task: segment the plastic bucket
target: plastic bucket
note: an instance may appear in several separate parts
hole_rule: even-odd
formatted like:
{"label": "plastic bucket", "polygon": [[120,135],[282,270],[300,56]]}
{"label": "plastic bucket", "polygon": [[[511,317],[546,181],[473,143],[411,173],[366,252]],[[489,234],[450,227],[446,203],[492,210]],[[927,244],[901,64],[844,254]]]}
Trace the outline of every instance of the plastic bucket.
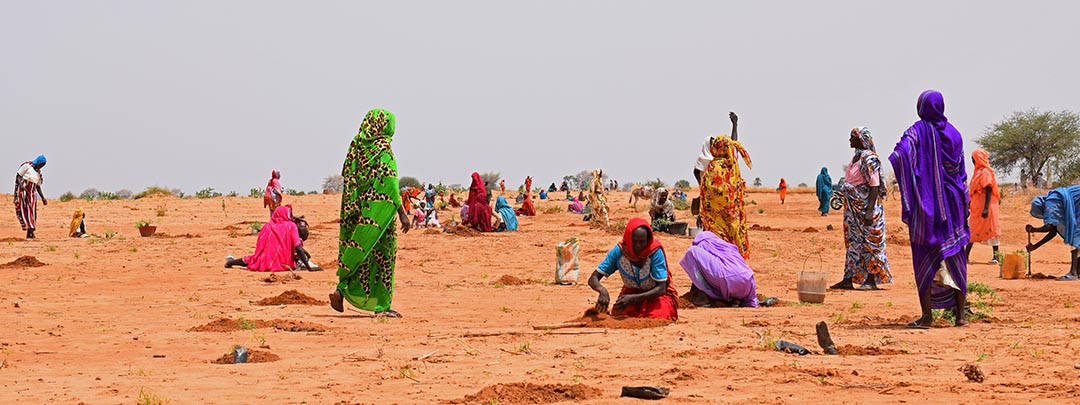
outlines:
{"label": "plastic bucket", "polygon": [[810,272],[804,271],[799,273],[797,285],[798,298],[800,302],[809,303],[823,303],[825,299],[827,282],[826,279],[827,273],[823,272]]}
{"label": "plastic bucket", "polygon": [[668,232],[675,235],[685,235],[688,227],[688,224],[684,222],[675,222],[670,224],[668,228]]}
{"label": "plastic bucket", "polygon": [[1026,277],[1026,258],[1023,254],[1017,253],[1011,253],[1009,254],[1005,254],[1004,257],[1001,270],[1002,278],[1007,279],[1020,279]]}

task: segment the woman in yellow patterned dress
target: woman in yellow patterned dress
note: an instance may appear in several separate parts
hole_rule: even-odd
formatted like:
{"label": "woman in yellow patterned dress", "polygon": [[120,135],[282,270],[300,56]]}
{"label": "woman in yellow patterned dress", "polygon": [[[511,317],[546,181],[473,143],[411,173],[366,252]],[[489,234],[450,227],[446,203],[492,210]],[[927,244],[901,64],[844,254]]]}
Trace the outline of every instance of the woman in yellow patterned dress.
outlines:
{"label": "woman in yellow patterned dress", "polygon": [[732,111],[729,115],[732,123],[731,137],[723,135],[712,138],[710,145],[710,150],[713,157],[702,176],[701,191],[702,200],[701,217],[704,229],[715,234],[724,240],[737,246],[744,258],[749,259],[749,247],[744,202],[745,182],[741,175],[736,153],[741,156],[748,168],[752,168],[752,162],[747,152],[738,141],[737,124],[739,117]]}

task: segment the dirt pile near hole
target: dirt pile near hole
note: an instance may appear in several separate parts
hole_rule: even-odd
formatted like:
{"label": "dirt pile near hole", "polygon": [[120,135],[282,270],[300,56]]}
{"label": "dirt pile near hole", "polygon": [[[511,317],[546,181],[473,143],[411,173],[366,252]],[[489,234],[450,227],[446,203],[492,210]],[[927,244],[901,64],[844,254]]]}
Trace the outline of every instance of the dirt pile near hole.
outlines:
{"label": "dirt pile near hole", "polygon": [[748,229],[758,231],[768,231],[772,232],[779,231],[782,230],[778,228],[774,228],[767,226],[763,226],[758,224],[754,224]]}
{"label": "dirt pile near hole", "polygon": [[36,257],[32,256],[22,256],[15,260],[5,264],[0,265],[0,269],[24,268],[28,268],[46,266],[47,264],[39,261]]}
{"label": "dirt pile near hole", "polygon": [[291,272],[278,277],[277,273],[272,273],[268,276],[260,280],[268,284],[277,283],[286,284],[292,281],[296,280],[300,280],[303,278],[299,274]]}
{"label": "dirt pile near hole", "polygon": [[484,388],[475,394],[469,395],[457,400],[448,401],[452,404],[489,404],[493,403],[520,404],[544,404],[571,401],[587,400],[601,398],[604,393],[599,389],[582,384],[567,385],[563,384],[551,384],[512,383],[492,385]]}
{"label": "dirt pile near hole", "polygon": [[819,232],[818,229],[817,229],[813,227],[807,227],[801,232],[806,233],[814,233]]}
{"label": "dirt pile near hole", "polygon": [[[259,363],[272,362],[280,360],[279,356],[271,352],[262,350],[251,350],[248,355],[247,363]],[[228,353],[210,362],[213,364],[235,364],[235,353]]]}
{"label": "dirt pile near hole", "polygon": [[230,332],[255,329],[272,328],[288,332],[325,332],[330,330],[329,327],[316,323],[294,320],[288,320],[276,319],[268,321],[254,319],[250,320],[246,319],[236,319],[220,318],[205,324],[188,329],[189,332]]}
{"label": "dirt pile near hole", "polygon": [[264,306],[287,305],[327,305],[328,301],[321,301],[295,290],[288,290],[275,297],[265,298],[255,302],[255,305]]}
{"label": "dirt pile near hole", "polygon": [[670,324],[673,322],[667,319],[645,318],[633,318],[617,316],[613,316],[608,314],[600,313],[594,309],[588,309],[581,317],[570,322],[584,322],[586,327],[616,329],[640,329],[662,327]]}
{"label": "dirt pile near hole", "polygon": [[531,284],[532,282],[525,280],[519,278],[511,275],[502,275],[495,283],[500,284],[506,286],[517,286]]}
{"label": "dirt pile near hole", "polygon": [[864,347],[851,345],[844,345],[838,348],[839,355],[852,356],[864,356],[887,355],[895,355],[906,354],[904,351],[896,349],[886,348],[874,346],[868,346]]}
{"label": "dirt pile near hole", "polygon": [[426,229],[423,233],[423,235],[439,235],[443,233],[443,232],[438,229],[432,228],[428,228],[430,229]]}
{"label": "dirt pile near hole", "polygon": [[463,225],[459,225],[455,227],[454,226],[452,234],[457,236],[468,237],[474,237],[481,236],[481,232],[469,227]]}

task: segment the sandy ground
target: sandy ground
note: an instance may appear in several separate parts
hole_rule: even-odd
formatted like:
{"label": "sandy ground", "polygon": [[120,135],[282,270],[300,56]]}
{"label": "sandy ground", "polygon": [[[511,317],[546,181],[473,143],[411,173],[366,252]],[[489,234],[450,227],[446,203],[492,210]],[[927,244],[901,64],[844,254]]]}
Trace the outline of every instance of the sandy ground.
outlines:
{"label": "sandy ground", "polygon": [[[888,246],[895,282],[878,292],[830,292],[823,305],[797,305],[795,286],[800,270],[825,270],[835,282],[842,276],[843,241],[840,230],[841,214],[819,217],[812,194],[794,194],[781,206],[775,193],[757,193],[747,196],[750,223],[779,230],[750,232],[752,258],[760,293],[779,296],[783,306],[757,309],[682,309],[678,323],[658,328],[630,330],[563,329],[550,333],[535,332],[532,326],[576,319],[597,297],[583,281],[620,236],[586,227],[579,217],[564,212],[566,201],[538,202],[539,216],[521,219],[520,232],[467,237],[415,230],[401,237],[394,306],[405,318],[388,320],[353,311],[338,314],[325,305],[256,306],[254,302],[292,289],[323,301],[336,282],[334,270],[302,274],[300,281],[278,272],[275,283],[263,281],[269,274],[222,268],[226,254],[249,254],[256,243],[245,222],[267,220],[260,199],[232,198],[208,200],[157,198],[128,201],[54,203],[41,209],[39,240],[23,242],[9,196],[0,196],[0,263],[31,255],[47,266],[0,269],[0,402],[113,404],[159,399],[179,403],[436,403],[459,400],[497,383],[582,384],[600,391],[582,403],[630,403],[638,400],[618,398],[621,385],[657,385],[671,388],[671,403],[805,403],[826,398],[835,403],[963,402],[1075,402],[1079,393],[1080,283],[998,279],[998,266],[975,264],[969,267],[970,281],[990,284],[999,294],[989,323],[975,323],[965,328],[903,329],[919,313],[908,248],[894,242]],[[308,246],[316,261],[331,267],[336,259],[338,196],[308,196],[288,199],[314,226]],[[865,348],[870,355],[800,356],[765,349],[762,341],[785,339],[815,350],[814,323],[828,321],[837,344]],[[553,286],[555,244],[569,237],[581,239],[582,284]],[[1027,196],[1007,197],[1003,206],[1004,250],[1012,251],[1026,244]],[[1058,275],[1068,270],[1068,251],[1059,238],[1033,256],[1034,271]],[[687,237],[662,236],[680,293],[691,284],[677,262],[691,242]],[[235,346],[261,347],[260,358],[281,357],[277,361],[243,365],[212,364]],[[88,229],[99,236],[115,230],[113,238],[72,239],[64,237],[72,210],[86,208]],[[188,330],[221,318],[243,321],[245,327],[231,332],[197,332]],[[611,198],[615,219],[644,216],[645,204],[630,209],[621,193]],[[887,202],[890,240],[905,239],[895,198]],[[140,238],[133,223],[152,218],[166,237]],[[969,382],[960,368],[973,364],[985,374],[984,383]],[[534,283],[509,287],[495,281],[508,274]],[[977,245],[972,257],[988,261],[990,248]],[[274,320],[313,328],[265,327]],[[514,403],[513,397],[481,403]]]}

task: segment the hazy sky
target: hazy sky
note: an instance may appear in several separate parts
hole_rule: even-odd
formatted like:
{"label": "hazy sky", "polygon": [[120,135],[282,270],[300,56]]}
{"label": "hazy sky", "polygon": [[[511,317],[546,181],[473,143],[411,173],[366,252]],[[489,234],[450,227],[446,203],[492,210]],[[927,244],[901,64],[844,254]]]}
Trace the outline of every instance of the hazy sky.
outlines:
{"label": "hazy sky", "polygon": [[241,192],[264,185],[272,169],[281,169],[285,187],[316,190],[325,176],[339,173],[346,150],[366,110],[379,106],[393,111],[399,120],[393,145],[401,174],[437,182],[467,184],[471,171],[499,171],[515,186],[531,174],[541,186],[581,170],[600,167],[624,183],[647,178],[690,179],[693,161],[707,136],[730,132],[727,111],[739,112],[741,135],[755,168],[742,171],[748,182],[759,176],[773,186],[782,175],[792,184],[811,183],[823,164],[836,176],[852,155],[846,140],[852,126],[870,126],[883,159],[914,119],[916,96],[929,87],[944,92],[949,119],[965,136],[968,152],[987,126],[1014,110],[1032,108],[1080,111],[1080,2],[1070,1],[792,1],[788,2],[492,1],[341,1],[0,1],[0,162],[12,171],[41,152],[48,156],[44,188],[48,197],[87,188],[140,190],[149,185]]}

